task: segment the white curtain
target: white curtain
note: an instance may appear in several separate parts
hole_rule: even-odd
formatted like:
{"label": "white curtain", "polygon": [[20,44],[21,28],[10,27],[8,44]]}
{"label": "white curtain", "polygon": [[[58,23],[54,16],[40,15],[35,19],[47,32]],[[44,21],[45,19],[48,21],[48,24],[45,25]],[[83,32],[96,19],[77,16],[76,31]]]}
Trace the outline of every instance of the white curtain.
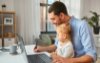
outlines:
{"label": "white curtain", "polygon": [[40,4],[39,0],[15,0],[14,4],[15,2],[15,7],[17,18],[17,26],[16,24],[17,28],[17,32],[23,37],[26,44],[28,44],[32,43],[33,39],[33,34],[34,36],[34,37],[38,38],[40,33],[40,10],[39,6],[40,8]]}

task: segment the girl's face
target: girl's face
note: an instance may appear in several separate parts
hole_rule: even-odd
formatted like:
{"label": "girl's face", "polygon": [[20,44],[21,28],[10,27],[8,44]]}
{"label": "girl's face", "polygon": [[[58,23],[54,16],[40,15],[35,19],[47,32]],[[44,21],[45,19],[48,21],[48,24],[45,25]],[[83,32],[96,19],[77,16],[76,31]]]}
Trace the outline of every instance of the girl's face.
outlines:
{"label": "girl's face", "polygon": [[58,35],[58,39],[63,42],[67,39],[67,34],[61,33],[56,34]]}

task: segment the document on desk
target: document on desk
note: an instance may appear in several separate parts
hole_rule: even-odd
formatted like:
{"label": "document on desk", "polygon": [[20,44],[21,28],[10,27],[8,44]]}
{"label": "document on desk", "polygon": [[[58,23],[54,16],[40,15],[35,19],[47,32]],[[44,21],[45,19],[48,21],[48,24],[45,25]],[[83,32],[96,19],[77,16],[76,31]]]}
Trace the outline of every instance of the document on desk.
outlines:
{"label": "document on desk", "polygon": [[26,45],[25,47],[27,55],[31,55],[40,54],[45,54],[50,57],[50,54],[47,52],[35,52],[34,49],[35,45]]}

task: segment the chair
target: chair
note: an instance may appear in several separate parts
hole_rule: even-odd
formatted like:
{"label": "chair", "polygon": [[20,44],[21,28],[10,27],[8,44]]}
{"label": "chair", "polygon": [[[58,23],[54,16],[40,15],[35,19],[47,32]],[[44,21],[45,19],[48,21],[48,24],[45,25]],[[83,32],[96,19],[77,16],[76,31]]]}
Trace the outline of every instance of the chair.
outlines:
{"label": "chair", "polygon": [[40,38],[36,38],[35,41],[36,41],[38,45],[46,46],[51,45],[52,42],[51,39],[48,34],[42,34],[41,33]]}

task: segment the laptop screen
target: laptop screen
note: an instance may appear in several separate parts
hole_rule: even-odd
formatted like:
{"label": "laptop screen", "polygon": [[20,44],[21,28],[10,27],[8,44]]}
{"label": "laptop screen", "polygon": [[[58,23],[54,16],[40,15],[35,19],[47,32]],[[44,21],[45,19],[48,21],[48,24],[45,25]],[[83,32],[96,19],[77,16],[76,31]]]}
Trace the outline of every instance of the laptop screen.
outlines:
{"label": "laptop screen", "polygon": [[30,63],[28,61],[26,52],[24,42],[22,41],[19,42],[19,47],[21,51],[21,53],[23,57],[25,63]]}

